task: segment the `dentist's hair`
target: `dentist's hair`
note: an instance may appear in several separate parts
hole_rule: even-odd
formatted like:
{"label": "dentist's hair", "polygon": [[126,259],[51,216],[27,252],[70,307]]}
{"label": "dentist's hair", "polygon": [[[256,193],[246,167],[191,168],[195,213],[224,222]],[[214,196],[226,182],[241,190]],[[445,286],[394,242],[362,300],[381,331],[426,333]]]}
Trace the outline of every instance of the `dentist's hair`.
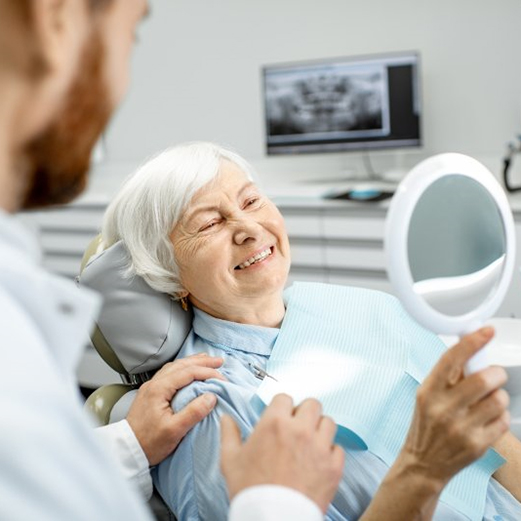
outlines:
{"label": "dentist's hair", "polygon": [[179,273],[170,236],[173,229],[196,192],[219,174],[223,161],[229,161],[241,169],[249,179],[253,181],[253,171],[251,166],[238,154],[212,143],[202,142],[195,142],[175,146],[160,153],[145,163],[125,181],[121,189],[107,208],[102,225],[102,241],[105,248],[121,240],[127,248],[130,258],[127,272],[128,276],[140,275],[153,289],[176,297],[183,289],[179,279]]}

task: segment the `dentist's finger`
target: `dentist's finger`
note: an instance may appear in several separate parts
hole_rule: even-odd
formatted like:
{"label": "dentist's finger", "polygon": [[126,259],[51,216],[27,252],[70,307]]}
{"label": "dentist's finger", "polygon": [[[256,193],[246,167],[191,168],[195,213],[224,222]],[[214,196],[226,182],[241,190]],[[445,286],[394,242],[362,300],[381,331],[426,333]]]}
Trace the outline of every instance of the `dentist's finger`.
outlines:
{"label": "dentist's finger", "polygon": [[270,404],[266,407],[260,420],[260,422],[266,422],[271,420],[274,418],[281,418],[292,417],[294,408],[292,399],[288,394],[280,393],[273,398]]}
{"label": "dentist's finger", "polygon": [[317,426],[322,416],[322,405],[318,400],[309,398],[305,400],[296,408],[294,412],[294,416],[300,421],[307,425],[313,427]]}
{"label": "dentist's finger", "polygon": [[241,432],[235,421],[228,415],[223,415],[221,419],[221,468],[225,467],[230,459],[242,445]]}
{"label": "dentist's finger", "polygon": [[211,357],[204,353],[201,354],[193,355],[182,359],[167,363],[156,373],[156,377],[168,376],[184,368],[195,366],[212,368],[216,369],[222,366],[223,362],[223,359],[219,357]]}
{"label": "dentist's finger", "polygon": [[334,420],[327,416],[323,416],[320,420],[318,427],[318,436],[322,438],[326,442],[330,443],[333,448],[333,441],[336,435],[338,427]]}
{"label": "dentist's finger", "polygon": [[166,387],[175,392],[180,389],[197,380],[202,381],[210,379],[217,379],[222,381],[226,381],[226,379],[220,372],[215,369],[197,366],[191,366],[180,370],[172,374],[169,381],[164,383]]}
{"label": "dentist's finger", "polygon": [[186,405],[183,409],[173,415],[171,423],[176,425],[178,435],[182,438],[185,436],[187,432],[208,415],[214,408],[217,402],[217,397],[210,393],[206,393],[200,396],[199,396]]}

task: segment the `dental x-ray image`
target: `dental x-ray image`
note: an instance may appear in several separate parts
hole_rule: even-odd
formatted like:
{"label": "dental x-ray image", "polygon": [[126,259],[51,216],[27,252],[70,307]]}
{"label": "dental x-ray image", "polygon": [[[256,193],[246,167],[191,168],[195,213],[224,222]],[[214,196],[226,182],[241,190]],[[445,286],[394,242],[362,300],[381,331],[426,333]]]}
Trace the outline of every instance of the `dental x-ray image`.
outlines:
{"label": "dental x-ray image", "polygon": [[380,65],[349,66],[345,65],[341,67],[328,67],[276,72],[266,77],[267,121],[270,137],[283,140],[291,135],[304,134],[315,138],[319,135],[362,137],[370,135],[375,136],[384,136],[389,133],[389,110],[387,76],[386,69]]}

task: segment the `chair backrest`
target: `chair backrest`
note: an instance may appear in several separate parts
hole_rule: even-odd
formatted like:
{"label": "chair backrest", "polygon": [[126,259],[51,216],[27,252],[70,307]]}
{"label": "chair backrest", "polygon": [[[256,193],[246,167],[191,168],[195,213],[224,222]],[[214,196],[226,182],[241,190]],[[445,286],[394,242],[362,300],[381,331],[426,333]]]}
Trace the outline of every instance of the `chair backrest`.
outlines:
{"label": "chair backrest", "polygon": [[107,364],[121,375],[123,381],[136,387],[148,379],[165,363],[172,360],[179,351],[191,328],[192,314],[182,310],[180,305],[170,296],[152,289],[140,276],[128,276],[129,254],[121,241],[103,250],[99,235],[87,247],[82,263],[78,284],[95,290],[101,294],[104,300],[101,312],[91,337],[93,345]]}
{"label": "chair backrest", "polygon": [[[113,369],[119,373],[126,384],[111,384],[103,386],[90,395],[85,405],[101,425],[124,418],[137,391],[132,391],[148,378],[165,363],[173,359],[180,349],[191,328],[192,313],[182,311],[181,307],[168,296],[154,290],[140,277],[128,277],[126,273],[129,260],[128,252],[120,241],[104,251],[100,236],[96,236],[89,244],[82,259],[78,284],[98,291],[104,298],[102,309],[91,336],[92,343],[105,362]],[[175,517],[155,490],[149,504],[157,519],[175,521]]]}

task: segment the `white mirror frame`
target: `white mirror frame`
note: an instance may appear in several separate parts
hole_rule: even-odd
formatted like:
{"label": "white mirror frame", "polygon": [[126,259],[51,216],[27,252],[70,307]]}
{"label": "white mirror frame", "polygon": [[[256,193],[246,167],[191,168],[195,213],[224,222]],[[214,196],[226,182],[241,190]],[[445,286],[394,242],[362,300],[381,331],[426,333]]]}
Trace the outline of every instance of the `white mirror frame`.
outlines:
{"label": "white mirror frame", "polygon": [[[474,158],[458,153],[446,153],[430,157],[423,161],[411,170],[397,188],[390,205],[385,224],[384,246],[388,276],[396,294],[406,309],[420,324],[438,334],[463,335],[482,327],[486,320],[492,317],[504,299],[512,277],[516,258],[515,227],[509,203],[503,190],[491,172]],[[495,201],[503,223],[505,235],[506,260],[502,274],[494,293],[476,308],[467,313],[457,316],[446,315],[433,308],[421,297],[413,291],[414,281],[410,270],[408,258],[408,239],[410,219],[418,201],[428,187],[443,176],[455,174],[469,177],[483,186],[491,195]],[[473,372],[488,365],[485,350],[481,350],[482,355],[473,360],[468,372]]]}

